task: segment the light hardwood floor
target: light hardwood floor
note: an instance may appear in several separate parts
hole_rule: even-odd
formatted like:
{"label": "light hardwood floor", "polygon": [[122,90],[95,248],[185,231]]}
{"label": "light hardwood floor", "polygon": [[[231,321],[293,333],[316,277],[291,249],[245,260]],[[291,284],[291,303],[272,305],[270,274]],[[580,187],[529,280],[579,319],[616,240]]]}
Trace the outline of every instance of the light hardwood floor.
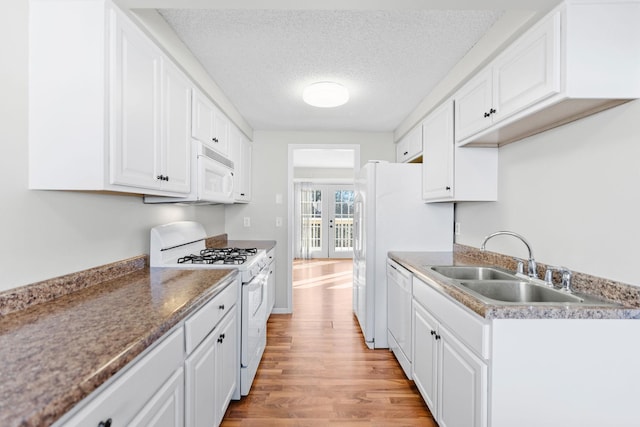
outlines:
{"label": "light hardwood floor", "polygon": [[222,427],[245,426],[415,426],[438,427],[412,382],[407,380],[392,353],[385,349],[369,350],[365,345],[351,306],[352,260],[295,260],[294,265],[293,315],[272,315],[268,324],[267,346],[250,394],[239,401],[232,401],[223,421]]}

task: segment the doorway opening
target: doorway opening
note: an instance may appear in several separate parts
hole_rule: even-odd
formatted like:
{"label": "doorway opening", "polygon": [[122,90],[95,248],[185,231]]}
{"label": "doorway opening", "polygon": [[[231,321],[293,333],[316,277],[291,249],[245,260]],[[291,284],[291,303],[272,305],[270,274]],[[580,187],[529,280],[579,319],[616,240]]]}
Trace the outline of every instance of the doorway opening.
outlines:
{"label": "doorway opening", "polygon": [[353,234],[352,230],[353,200],[354,193],[353,188],[354,179],[360,169],[360,146],[355,144],[291,144],[288,148],[288,195],[287,300],[288,309],[293,310],[293,259],[309,259],[322,257],[328,259],[347,259],[352,257]]}

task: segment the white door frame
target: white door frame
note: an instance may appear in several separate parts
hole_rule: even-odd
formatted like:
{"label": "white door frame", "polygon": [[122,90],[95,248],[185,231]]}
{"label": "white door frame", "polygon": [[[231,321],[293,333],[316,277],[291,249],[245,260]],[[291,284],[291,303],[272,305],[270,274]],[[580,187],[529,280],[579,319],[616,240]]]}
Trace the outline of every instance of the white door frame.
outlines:
{"label": "white door frame", "polygon": [[287,216],[287,292],[287,312],[291,313],[293,311],[292,290],[292,277],[293,259],[295,247],[295,233],[294,226],[295,222],[294,177],[294,164],[293,160],[295,150],[308,149],[318,149],[353,150],[354,154],[354,177],[359,173],[360,167],[360,145],[356,144],[288,144],[288,151],[287,190],[288,197]]}

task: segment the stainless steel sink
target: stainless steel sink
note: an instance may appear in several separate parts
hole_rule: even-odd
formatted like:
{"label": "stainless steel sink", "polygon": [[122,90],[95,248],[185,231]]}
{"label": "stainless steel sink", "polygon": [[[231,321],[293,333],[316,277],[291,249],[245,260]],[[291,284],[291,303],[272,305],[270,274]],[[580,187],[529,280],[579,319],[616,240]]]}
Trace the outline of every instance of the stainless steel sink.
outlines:
{"label": "stainless steel sink", "polygon": [[584,301],[583,298],[573,294],[540,285],[524,280],[465,280],[458,282],[461,286],[488,299],[505,302],[520,303],[580,303]]}
{"label": "stainless steel sink", "polygon": [[514,274],[500,268],[483,266],[434,266],[430,269],[444,276],[452,279],[461,280],[517,280],[518,278]]}
{"label": "stainless steel sink", "polygon": [[543,304],[557,305],[572,304],[585,304],[603,306],[621,306],[616,303],[607,301],[588,295],[571,293],[548,286],[541,280],[529,278],[499,267],[489,266],[426,266],[435,272],[449,279],[452,285],[474,296],[487,304],[500,305],[514,305]]}

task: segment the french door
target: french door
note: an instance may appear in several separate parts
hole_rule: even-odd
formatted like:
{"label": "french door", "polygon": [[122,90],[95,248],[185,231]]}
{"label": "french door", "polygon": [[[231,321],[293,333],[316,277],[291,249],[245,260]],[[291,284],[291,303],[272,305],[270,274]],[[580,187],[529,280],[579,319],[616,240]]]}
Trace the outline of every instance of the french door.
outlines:
{"label": "french door", "polygon": [[352,185],[335,185],[299,184],[297,192],[298,205],[296,210],[297,242],[297,253],[300,258],[350,258],[353,254],[353,209],[354,193]]}

